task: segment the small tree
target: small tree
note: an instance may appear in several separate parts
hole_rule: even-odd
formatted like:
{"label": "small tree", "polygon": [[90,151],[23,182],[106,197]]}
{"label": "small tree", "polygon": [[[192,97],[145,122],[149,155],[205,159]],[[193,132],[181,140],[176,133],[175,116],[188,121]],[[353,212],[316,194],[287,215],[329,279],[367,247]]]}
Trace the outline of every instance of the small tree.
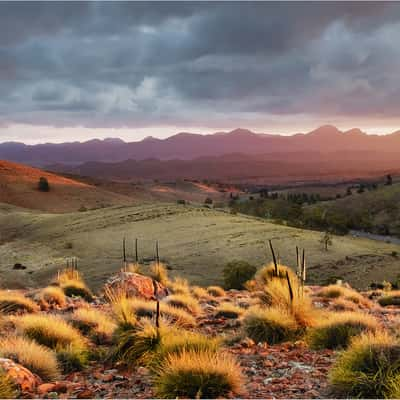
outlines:
{"label": "small tree", "polygon": [[40,177],[39,179],[38,186],[38,190],[42,192],[47,192],[51,189],[50,188],[47,178],[43,177]]}
{"label": "small tree", "polygon": [[213,200],[209,197],[207,197],[204,202],[204,204],[209,205],[213,204]]}
{"label": "small tree", "polygon": [[384,184],[388,185],[392,185],[392,181],[393,182],[391,174],[388,174],[386,177],[386,183]]}
{"label": "small tree", "polygon": [[256,267],[244,261],[233,261],[226,264],[223,270],[224,283],[226,289],[244,289],[244,285],[248,280],[252,279],[257,270]]}
{"label": "small tree", "polygon": [[332,237],[330,233],[329,232],[325,232],[321,239],[320,238],[320,243],[322,243],[324,247],[325,251],[328,251],[328,247],[332,245]]}

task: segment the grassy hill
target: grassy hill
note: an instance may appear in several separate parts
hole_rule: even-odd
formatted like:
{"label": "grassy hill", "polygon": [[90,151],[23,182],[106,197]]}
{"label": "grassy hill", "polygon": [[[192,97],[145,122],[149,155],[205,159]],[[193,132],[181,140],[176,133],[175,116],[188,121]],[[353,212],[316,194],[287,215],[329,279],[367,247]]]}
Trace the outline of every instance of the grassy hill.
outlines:
{"label": "grassy hill", "polygon": [[[122,264],[122,237],[126,236],[129,257],[133,257],[133,239],[139,237],[139,256],[148,260],[154,257],[155,240],[159,240],[161,260],[166,262],[172,269],[171,273],[187,278],[193,283],[207,285],[221,282],[221,272],[225,263],[234,259],[242,259],[255,263],[258,267],[271,259],[265,244],[268,239],[272,239],[283,263],[295,265],[295,244],[306,249],[310,283],[321,283],[332,277],[341,277],[357,287],[365,287],[371,282],[395,278],[400,270],[400,259],[391,253],[400,251],[400,247],[370,240],[345,236],[333,238],[333,244],[326,253],[319,241],[322,233],[277,225],[254,218],[205,208],[162,203],[131,206],[118,206],[84,212],[61,214],[52,214],[26,210],[7,205],[0,206],[0,224],[1,228],[0,247],[0,282],[3,287],[39,286],[65,264],[67,257],[78,257],[79,266],[93,289],[99,288],[110,273],[119,269]],[[22,263],[28,269],[20,271],[11,269],[15,263]]]}

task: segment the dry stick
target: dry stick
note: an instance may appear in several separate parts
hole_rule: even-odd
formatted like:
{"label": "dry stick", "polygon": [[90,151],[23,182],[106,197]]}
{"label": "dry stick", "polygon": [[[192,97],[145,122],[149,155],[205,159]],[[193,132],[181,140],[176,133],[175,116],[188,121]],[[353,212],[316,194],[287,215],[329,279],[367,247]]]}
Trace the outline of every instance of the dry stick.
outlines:
{"label": "dry stick", "polygon": [[286,277],[288,285],[290,300],[291,305],[293,305],[293,300],[294,296],[293,295],[293,291],[290,280],[289,275],[287,270],[286,273]]}
{"label": "dry stick", "polygon": [[275,268],[275,276],[278,277],[278,266],[275,254],[273,247],[272,242],[273,241],[269,240],[269,243],[273,259],[273,261]]}
{"label": "dry stick", "polygon": [[138,240],[136,237],[135,242],[135,260],[138,265],[138,241]]}
{"label": "dry stick", "polygon": [[156,260],[157,266],[160,262],[159,255],[159,247],[158,240],[156,240]]}
{"label": "dry stick", "polygon": [[304,292],[304,286],[306,279],[306,266],[305,253],[305,249],[303,249],[302,256],[302,272],[301,276],[302,288],[302,295]]}
{"label": "dry stick", "polygon": [[160,310],[160,303],[158,297],[158,290],[156,281],[154,279],[152,280],[154,291],[154,297],[156,300],[156,327],[158,330],[159,326]]}
{"label": "dry stick", "polygon": [[124,236],[123,238],[123,260],[125,266],[126,263],[126,240]]}

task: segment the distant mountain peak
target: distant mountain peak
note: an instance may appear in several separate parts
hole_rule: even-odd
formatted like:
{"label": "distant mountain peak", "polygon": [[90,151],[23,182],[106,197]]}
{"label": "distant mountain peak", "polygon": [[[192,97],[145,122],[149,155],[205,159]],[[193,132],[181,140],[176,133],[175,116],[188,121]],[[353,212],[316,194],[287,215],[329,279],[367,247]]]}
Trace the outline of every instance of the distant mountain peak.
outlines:
{"label": "distant mountain peak", "polygon": [[315,136],[328,136],[340,134],[342,133],[338,128],[332,125],[324,125],[308,133],[308,135]]}
{"label": "distant mountain peak", "polygon": [[234,135],[247,136],[252,135],[250,136],[256,135],[255,133],[247,129],[241,128],[237,128],[227,133],[230,135]]}

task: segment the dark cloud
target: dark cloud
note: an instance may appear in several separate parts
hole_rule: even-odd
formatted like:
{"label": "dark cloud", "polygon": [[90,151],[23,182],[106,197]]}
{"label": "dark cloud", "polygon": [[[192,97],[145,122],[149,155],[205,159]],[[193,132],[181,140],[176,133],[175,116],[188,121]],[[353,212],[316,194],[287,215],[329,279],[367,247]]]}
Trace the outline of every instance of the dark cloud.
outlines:
{"label": "dark cloud", "polygon": [[400,32],[400,4],[381,2],[200,2],[43,2],[1,2],[0,7],[0,115],[2,124],[21,123],[66,126],[108,127],[166,125],[219,125],[228,119],[259,121],[294,114],[325,117],[397,116],[399,53],[397,42]]}

